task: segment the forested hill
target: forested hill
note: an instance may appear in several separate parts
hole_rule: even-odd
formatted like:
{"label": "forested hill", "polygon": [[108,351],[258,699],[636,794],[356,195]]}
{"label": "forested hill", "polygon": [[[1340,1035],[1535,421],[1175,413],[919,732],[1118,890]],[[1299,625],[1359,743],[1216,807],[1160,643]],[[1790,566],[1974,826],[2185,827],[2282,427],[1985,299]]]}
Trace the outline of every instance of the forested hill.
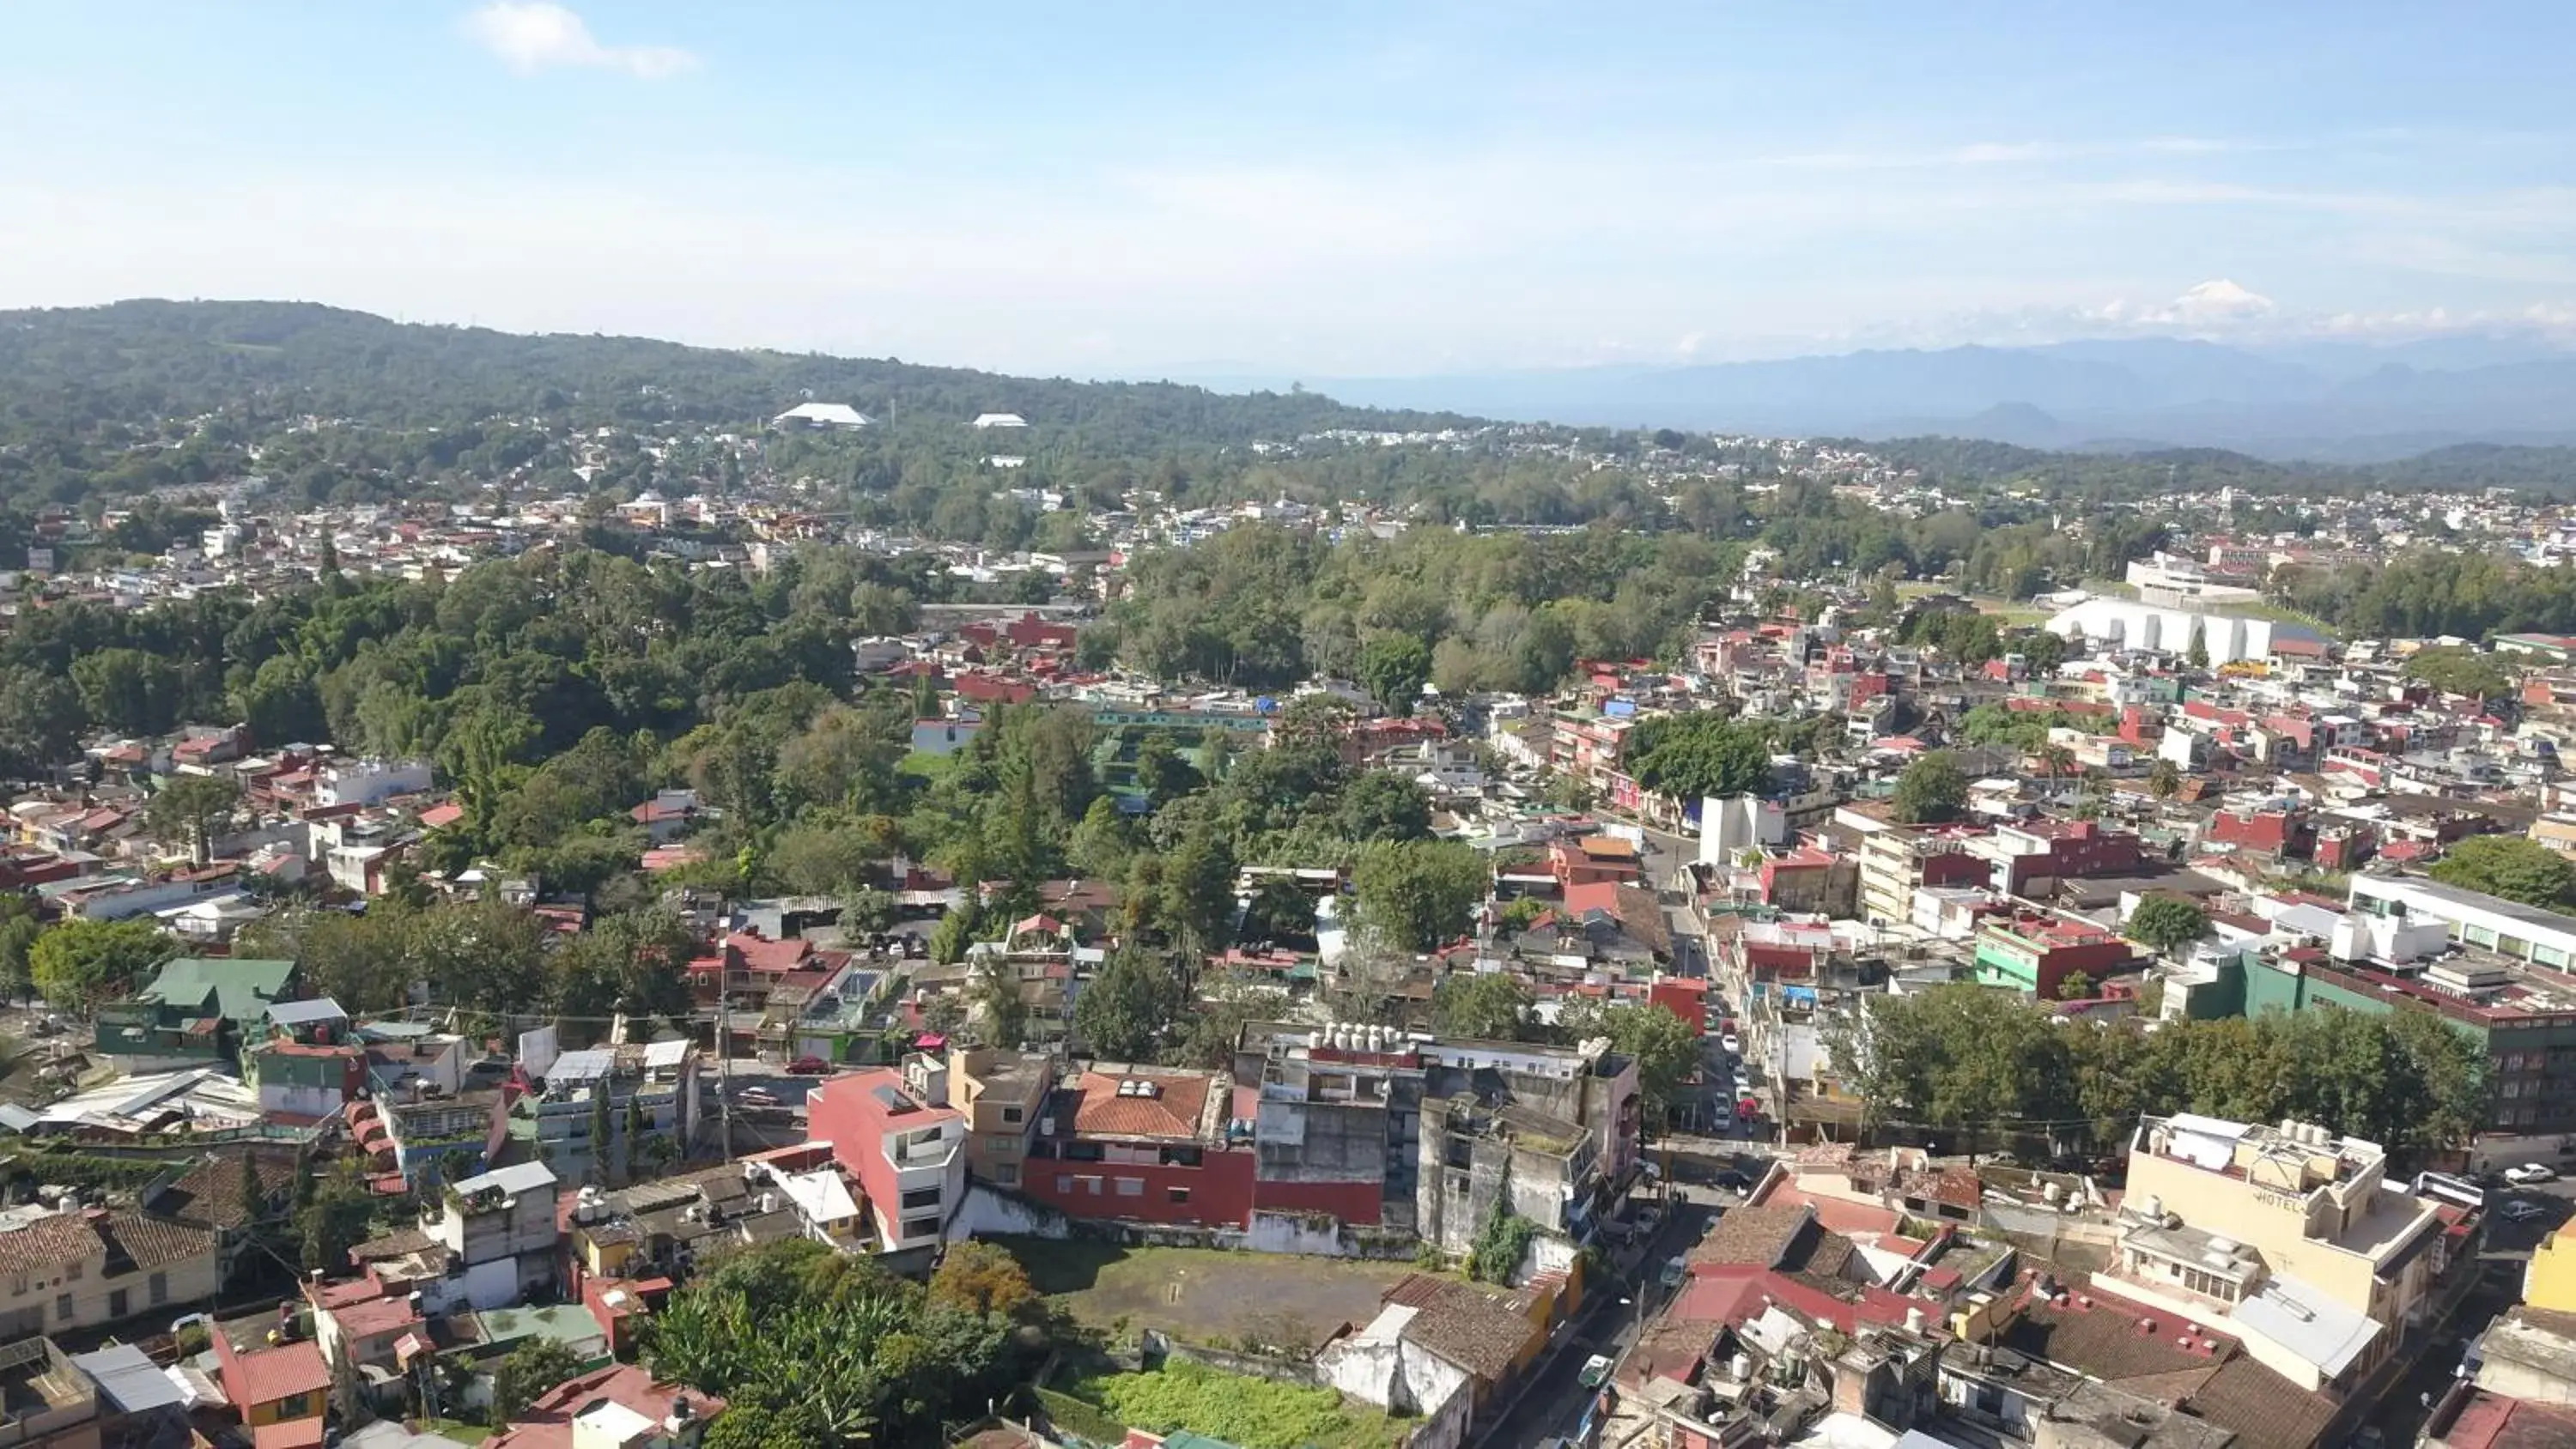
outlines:
{"label": "forested hill", "polygon": [[594,423],[749,425],[806,399],[847,403],[878,420],[963,422],[982,412],[1017,412],[1039,427],[1074,430],[1090,447],[1146,453],[1178,443],[1231,444],[1338,428],[1413,430],[1469,425],[1462,416],[1347,407],[1306,392],[1229,395],[1177,384],[1034,379],[895,361],[697,347],[649,339],[587,335],[522,335],[477,328],[398,323],[365,313],[306,303],[134,300],[101,307],[0,312],[0,442],[217,413],[267,422],[309,414],[395,428],[455,426],[499,417]]}

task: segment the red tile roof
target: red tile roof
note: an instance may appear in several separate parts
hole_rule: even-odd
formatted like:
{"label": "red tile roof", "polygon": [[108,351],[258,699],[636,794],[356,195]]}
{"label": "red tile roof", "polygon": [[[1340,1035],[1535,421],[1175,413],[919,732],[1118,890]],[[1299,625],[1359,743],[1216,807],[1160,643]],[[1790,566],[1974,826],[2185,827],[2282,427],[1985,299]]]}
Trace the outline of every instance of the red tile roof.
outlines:
{"label": "red tile roof", "polygon": [[[236,1361],[242,1407],[271,1403],[300,1394],[318,1395],[329,1389],[330,1373],[317,1345],[308,1340],[238,1355]],[[317,1417],[323,1410],[318,1398],[312,1408]]]}
{"label": "red tile roof", "polygon": [[[1082,1098],[1074,1116],[1078,1135],[1161,1137],[1196,1140],[1213,1079],[1208,1074],[1158,1071],[1120,1073],[1085,1072],[1076,1084]],[[1160,1089],[1158,1096],[1119,1096],[1119,1083],[1131,1080],[1150,1081]]]}

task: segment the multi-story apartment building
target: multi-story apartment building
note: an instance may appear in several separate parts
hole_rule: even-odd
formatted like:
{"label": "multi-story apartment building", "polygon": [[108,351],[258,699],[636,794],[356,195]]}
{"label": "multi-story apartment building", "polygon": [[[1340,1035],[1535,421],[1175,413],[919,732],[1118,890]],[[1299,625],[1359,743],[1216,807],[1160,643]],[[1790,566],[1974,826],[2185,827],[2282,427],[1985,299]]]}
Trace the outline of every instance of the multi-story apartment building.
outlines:
{"label": "multi-story apartment building", "polygon": [[2305,1390],[2349,1390],[2397,1351],[2410,1330],[2428,1329],[2442,1315],[2455,1266],[2475,1272],[2474,1232],[2455,1235],[2453,1214],[2385,1177],[2385,1154],[2377,1144],[2334,1136],[2319,1126],[2291,1121],[2272,1127],[2178,1114],[2142,1120],[2131,1145],[2118,1264],[2105,1289],[2167,1311],[2175,1333],[2203,1324],[2241,1341],[2250,1356]]}
{"label": "multi-story apartment building", "polygon": [[[1872,821],[1874,827],[1861,833],[1858,888],[1860,918],[1884,927],[1900,927],[1914,919],[1916,890],[1923,887],[1986,886],[1992,880],[1993,863],[1969,852],[1968,846],[1979,837],[1977,831],[1953,827],[1900,827]],[[1846,819],[1863,818],[1846,811]]]}

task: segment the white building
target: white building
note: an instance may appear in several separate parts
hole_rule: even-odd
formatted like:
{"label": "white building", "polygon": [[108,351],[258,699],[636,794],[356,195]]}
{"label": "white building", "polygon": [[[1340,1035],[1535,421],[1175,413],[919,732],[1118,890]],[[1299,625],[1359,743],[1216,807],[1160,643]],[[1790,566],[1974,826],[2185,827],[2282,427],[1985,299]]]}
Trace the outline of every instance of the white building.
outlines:
{"label": "white building", "polygon": [[2115,648],[2186,655],[2197,635],[2211,666],[2269,656],[2274,624],[2264,619],[2212,613],[2198,613],[2112,598],[2091,598],[2057,613],[2045,625],[2049,632]]}
{"label": "white building", "polygon": [[395,796],[425,792],[432,786],[431,765],[425,760],[366,759],[328,764],[317,771],[314,787],[315,801],[321,806],[374,805]]}
{"label": "white building", "polygon": [[980,413],[974,420],[972,426],[978,429],[1004,428],[1009,429],[1025,428],[1029,425],[1021,415],[1009,412]]}
{"label": "white building", "polygon": [[772,427],[855,431],[871,425],[869,419],[848,404],[807,402],[788,409],[772,419]]}

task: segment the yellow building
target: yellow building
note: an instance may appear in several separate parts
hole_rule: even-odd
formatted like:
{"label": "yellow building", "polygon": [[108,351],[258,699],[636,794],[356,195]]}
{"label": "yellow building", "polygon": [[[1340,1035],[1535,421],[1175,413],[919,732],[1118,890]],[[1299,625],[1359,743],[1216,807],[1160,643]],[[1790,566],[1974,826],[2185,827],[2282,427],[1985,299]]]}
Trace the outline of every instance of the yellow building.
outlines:
{"label": "yellow building", "polygon": [[2383,1361],[2432,1307],[2434,1282],[2448,1266],[2443,1220],[2433,1204],[2385,1178],[2385,1152],[2377,1145],[2293,1121],[2270,1127],[2180,1114],[2142,1120],[2130,1153],[2119,1269],[2096,1277],[2108,1291],[2164,1307],[2182,1324],[2219,1324],[2256,1359],[2309,1390],[2356,1382]]}
{"label": "yellow building", "polygon": [[2537,1245],[2526,1271],[2523,1297],[2528,1308],[2565,1313],[2576,1313],[2576,1219],[2572,1219]]}

